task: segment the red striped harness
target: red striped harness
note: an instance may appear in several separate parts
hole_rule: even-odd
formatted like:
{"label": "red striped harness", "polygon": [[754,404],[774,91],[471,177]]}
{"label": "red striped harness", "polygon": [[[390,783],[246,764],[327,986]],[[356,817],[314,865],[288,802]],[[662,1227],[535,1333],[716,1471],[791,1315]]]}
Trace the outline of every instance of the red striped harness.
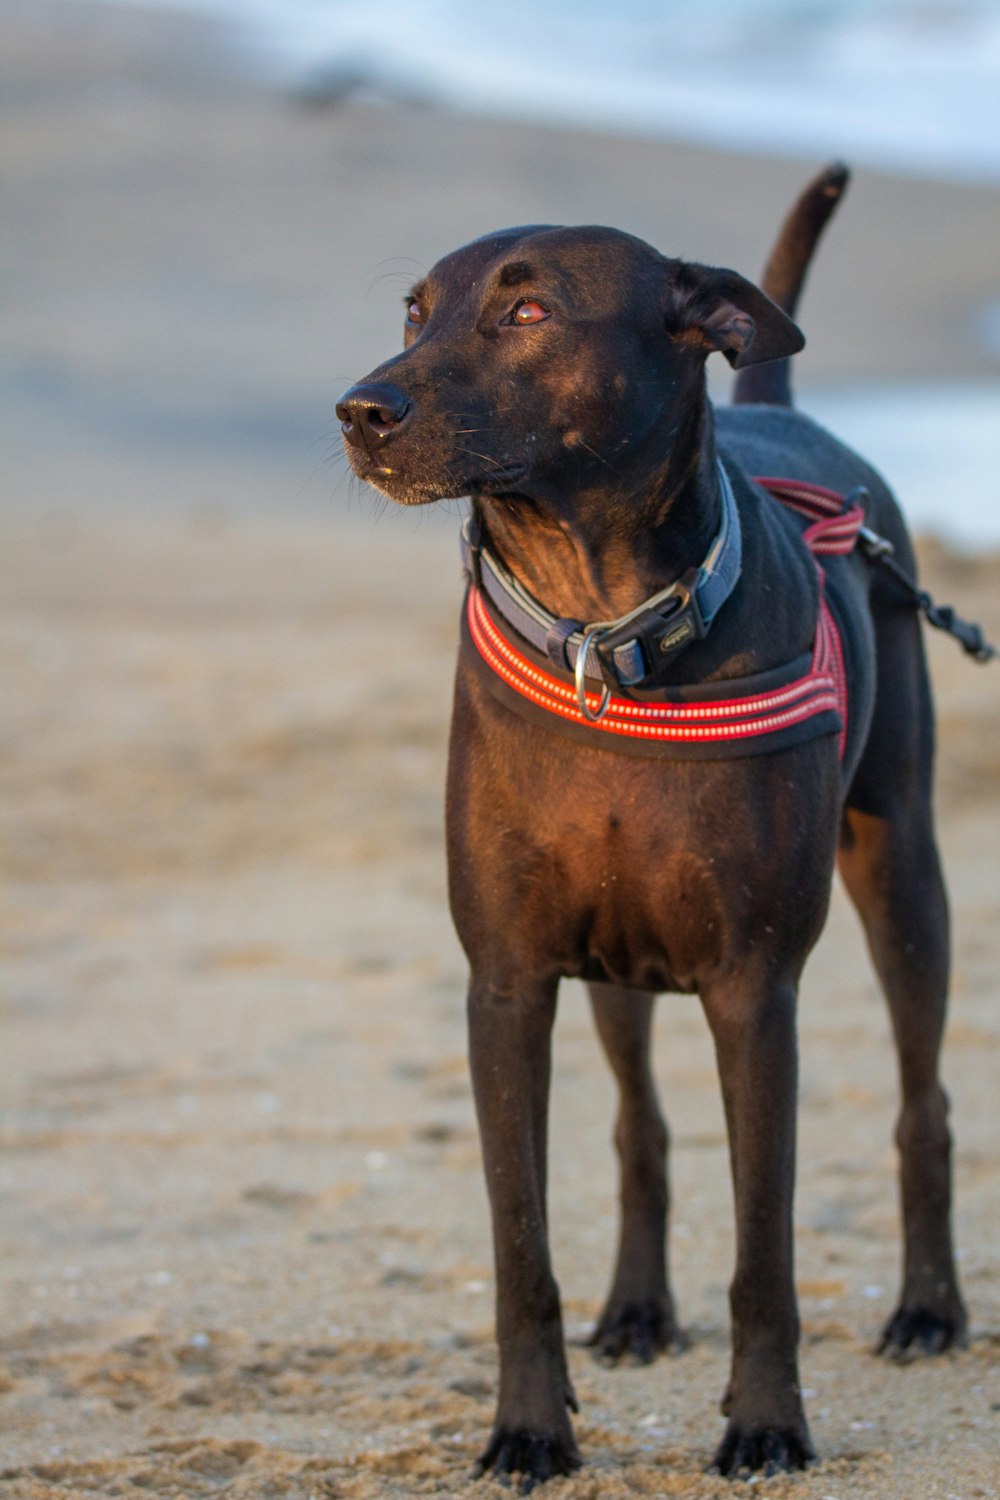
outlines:
{"label": "red striped harness", "polygon": [[[851,553],[865,519],[862,507],[821,486],[781,478],[761,477],[755,482],[810,521],[801,538],[816,560],[820,583],[817,628],[809,668],[793,679],[761,690],[748,681],[729,685],[734,697],[711,699],[682,690],[672,701],[647,701],[611,695],[599,719],[587,719],[580,709],[575,686],[524,655],[498,628],[482,591],[472,583],[468,591],[466,619],[469,633],[485,665],[522,700],[594,735],[599,734],[630,742],[633,753],[641,753],[644,743],[652,754],[673,745],[695,753],[700,745],[740,744],[774,735],[778,740],[753,746],[756,752],[787,742],[785,732],[831,711],[839,714],[841,759],[846,745],[848,701],[840,634],[825,595],[821,557]],[[585,694],[592,714],[600,709],[601,693]]]}

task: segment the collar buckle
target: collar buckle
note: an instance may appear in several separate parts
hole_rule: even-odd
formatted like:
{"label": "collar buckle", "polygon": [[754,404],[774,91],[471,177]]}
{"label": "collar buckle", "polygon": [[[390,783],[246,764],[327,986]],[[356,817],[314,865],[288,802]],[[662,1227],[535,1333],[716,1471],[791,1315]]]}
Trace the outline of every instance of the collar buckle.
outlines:
{"label": "collar buckle", "polygon": [[698,569],[690,569],[681,578],[646,600],[628,615],[598,627],[599,634],[593,645],[605,680],[617,686],[632,686],[654,675],[667,659],[707,635],[707,627],[697,598]]}

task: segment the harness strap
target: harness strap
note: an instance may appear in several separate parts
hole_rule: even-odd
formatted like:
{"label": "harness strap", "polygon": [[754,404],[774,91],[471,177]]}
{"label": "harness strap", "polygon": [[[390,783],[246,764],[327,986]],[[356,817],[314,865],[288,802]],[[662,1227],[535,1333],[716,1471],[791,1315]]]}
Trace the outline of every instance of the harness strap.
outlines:
{"label": "harness strap", "polygon": [[[810,522],[802,538],[816,562],[820,585],[813,653],[784,668],[724,685],[729,697],[712,699],[712,688],[659,689],[647,698],[637,686],[652,670],[646,663],[653,619],[669,651],[704,633],[739,577],[741,549],[738,515],[728,477],[719,465],[724,521],[703,566],[618,620],[582,627],[548,613],[489,550],[477,544],[472,527],[463,528],[463,555],[471,578],[465,621],[471,639],[491,675],[534,711],[543,710],[578,732],[615,736],[639,753],[644,741],[652,753],[750,753],[788,743],[789,737],[838,731],[841,759],[845,754],[848,702],[842,643],[825,595],[821,556],[847,554],[855,545],[865,517],[858,499],[803,482],[766,477],[756,482]],[[573,681],[558,677],[515,645],[501,629],[494,613],[558,670],[573,671]],[[598,692],[587,689],[588,651],[599,651],[602,642],[605,650]],[[687,631],[675,642],[671,632],[681,614]],[[643,666],[634,676],[636,655]]]}
{"label": "harness strap", "polygon": [[813,522],[801,537],[813,556],[830,555],[847,555],[854,549],[866,517],[860,499],[868,493],[860,486],[846,496],[821,486],[780,478],[761,476],[754,481],[784,504]]}
{"label": "harness strap", "polygon": [[583,709],[573,684],[560,679],[524,655],[500,630],[491,616],[482,593],[474,587],[469,590],[466,606],[466,623],[473,642],[486,665],[521,698],[569,723],[597,734],[660,745],[703,746],[775,736],[821,714],[839,713],[839,726],[846,724],[846,683],[839,634],[826,601],[821,601],[813,653],[790,665],[791,680],[778,687],[754,691],[748,682],[712,685],[733,694],[724,698],[694,697],[689,689],[666,701],[645,702],[607,694],[607,689],[586,693]]}
{"label": "harness strap", "polygon": [[[802,481],[765,476],[755,482],[809,522],[801,536],[816,564],[820,586],[815,638],[811,655],[750,679],[645,692],[620,671],[648,646],[648,616],[687,585],[687,613],[704,628],[732,590],[739,571],[725,545],[724,524],[699,574],[716,580],[705,595],[709,615],[699,615],[698,585],[688,579],[653,597],[620,621],[578,629],[578,622],[557,619],[542,607],[485,548],[475,546],[470,531],[463,535],[463,550],[471,577],[464,623],[492,690],[520,712],[592,744],[612,735],[621,753],[701,759],[751,755],[785,747],[806,738],[838,732],[840,759],[845,757],[849,706],[842,641],[825,593],[824,557],[848,555],[858,544],[871,563],[886,569],[905,595],[936,626],[950,631],[978,661],[997,655],[977,627],[962,620],[947,606],[938,606],[894,560],[892,544],[865,527],[863,486],[846,495]],[[602,635],[613,651],[603,661],[599,691],[590,691],[585,676],[588,652]],[[498,620],[513,627],[542,660],[535,660],[507,637]],[[576,676],[555,676],[543,661],[566,673],[578,661]],[[724,495],[732,499],[726,474],[720,469]],[[512,599],[517,599],[524,611],[513,618]],[[730,696],[712,698],[719,689]]]}

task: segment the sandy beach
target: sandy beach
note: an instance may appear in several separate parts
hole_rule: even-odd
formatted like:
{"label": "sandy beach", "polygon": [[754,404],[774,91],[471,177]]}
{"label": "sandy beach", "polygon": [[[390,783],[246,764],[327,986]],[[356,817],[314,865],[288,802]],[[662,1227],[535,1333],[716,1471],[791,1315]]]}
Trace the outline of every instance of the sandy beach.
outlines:
{"label": "sandy beach", "polygon": [[[496,1377],[489,1228],[464,1050],[464,963],[446,913],[441,821],[444,754],[460,591],[454,516],[391,512],[341,481],[332,404],[341,386],[397,346],[404,282],[448,248],[502,222],[591,220],[619,224],[673,251],[756,271],[775,223],[806,174],[801,164],[353,103],[313,112],[218,69],[213,31],[186,20],[13,3],[0,26],[10,80],[3,120],[5,414],[0,579],[4,899],[2,909],[0,1495],[11,1500],[73,1500],[87,1495],[375,1500],[396,1496],[510,1494],[469,1474],[491,1419]],[[954,916],[955,976],[945,1066],[956,1135],[956,1235],[971,1320],[970,1348],[935,1362],[888,1366],[870,1353],[896,1293],[899,1253],[892,1126],[897,1094],[888,1025],[852,911],[840,891],[803,985],[797,1252],[806,1404],[821,1462],[805,1474],[757,1483],[774,1500],[942,1500],[1000,1496],[997,1080],[1000,947],[1000,707],[995,678],[938,636],[929,642],[940,712],[938,806]],[[603,1369],[582,1346],[609,1279],[616,1221],[611,1088],[579,986],[561,993],[553,1093],[550,1214],[587,1467],[542,1492],[560,1500],[739,1494],[703,1471],[721,1431],[733,1235],[728,1164],[714,1059],[696,1000],[665,996],[658,1007],[658,1074],[674,1140],[674,1279],[690,1351],[646,1368]],[[995,373],[973,319],[994,290],[998,193],[860,174],[812,280],[801,381]],[[920,549],[927,584],[1000,637],[1000,556],[961,557],[928,540]]]}

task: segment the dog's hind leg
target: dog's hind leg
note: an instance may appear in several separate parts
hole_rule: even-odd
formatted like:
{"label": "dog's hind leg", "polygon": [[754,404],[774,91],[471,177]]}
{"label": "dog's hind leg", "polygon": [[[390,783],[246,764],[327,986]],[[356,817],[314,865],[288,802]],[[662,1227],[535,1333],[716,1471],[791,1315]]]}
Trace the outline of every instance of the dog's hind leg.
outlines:
{"label": "dog's hind leg", "polygon": [[898,1307],[883,1331],[879,1349],[894,1358],[936,1353],[965,1339],[966,1315],[957,1282],[950,1227],[951,1177],[947,1098],[939,1080],[939,1053],[945,1021],[949,962],[948,909],[931,817],[933,734],[929,689],[916,616],[898,606],[875,607],[879,676],[874,718],[864,755],[849,792],[842,830],[838,867],[861,916],[871,954],[888,1002],[898,1054],[902,1100],[896,1130],[899,1153],[904,1244],[903,1285]]}
{"label": "dog's hind leg", "polygon": [[668,1131],[659,1107],[650,1063],[651,1027],[655,997],[649,993],[603,983],[588,986],[598,1034],[620,1090],[614,1139],[620,1162],[620,1235],[616,1264],[609,1294],[589,1342],[600,1358],[612,1364],[626,1355],[641,1363],[651,1362],[659,1351],[684,1347],[684,1340],[678,1329],[667,1274],[667,1224],[669,1196],[666,1166]]}

